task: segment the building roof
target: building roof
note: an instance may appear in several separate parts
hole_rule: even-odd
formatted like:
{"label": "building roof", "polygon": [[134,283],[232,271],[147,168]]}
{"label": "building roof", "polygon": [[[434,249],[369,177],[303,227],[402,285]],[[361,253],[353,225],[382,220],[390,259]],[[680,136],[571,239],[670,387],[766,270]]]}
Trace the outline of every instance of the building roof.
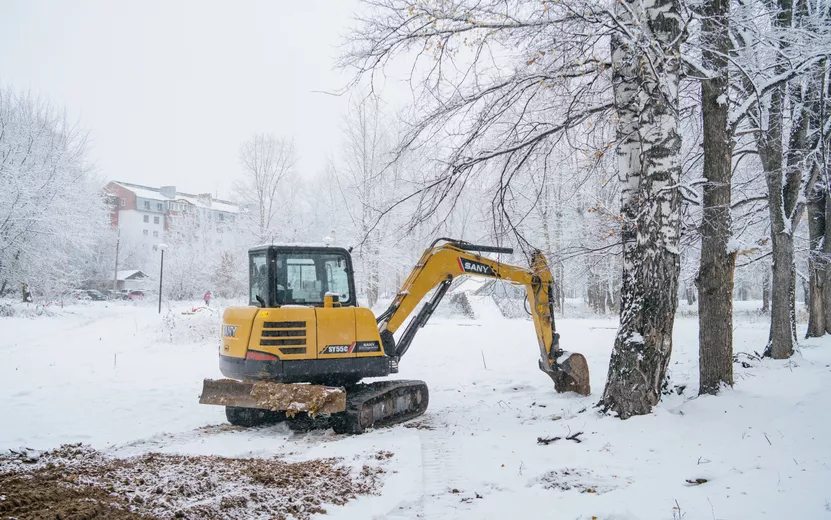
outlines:
{"label": "building roof", "polygon": [[118,281],[131,280],[135,280],[144,278],[148,278],[146,274],[139,270],[120,270],[116,272],[116,277]]}
{"label": "building roof", "polygon": [[154,200],[163,201],[184,201],[196,207],[232,213],[240,213],[240,206],[233,202],[211,197],[211,201],[208,205],[198,195],[176,191],[175,198],[169,199],[161,194],[160,188],[151,187],[120,181],[113,181],[113,183],[121,186],[135,193],[137,197]]}

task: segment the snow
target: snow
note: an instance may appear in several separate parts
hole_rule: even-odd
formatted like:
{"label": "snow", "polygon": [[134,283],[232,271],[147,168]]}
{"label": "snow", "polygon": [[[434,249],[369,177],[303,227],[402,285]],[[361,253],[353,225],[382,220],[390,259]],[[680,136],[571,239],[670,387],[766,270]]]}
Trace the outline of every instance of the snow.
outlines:
{"label": "snow", "polygon": [[[401,362],[401,378],[426,380],[431,391],[428,413],[410,423],[357,436],[342,436],[326,430],[297,435],[281,425],[249,429],[227,429],[222,408],[197,404],[202,379],[219,377],[215,335],[220,312],[181,314],[192,307],[185,304],[159,316],[152,305],[100,302],[51,310],[52,315],[2,318],[0,381],[0,450],[28,447],[45,450],[69,442],[84,442],[117,457],[152,452],[253,457],[283,455],[290,461],[336,456],[358,466],[382,449],[392,452],[379,496],[364,496],[343,506],[326,507],[332,518],[481,518],[648,519],[828,518],[831,500],[831,405],[831,337],[804,341],[798,355],[786,362],[755,359],[768,335],[766,320],[737,312],[734,335],[736,351],[748,367],[736,363],[736,385],[717,396],[697,397],[697,319],[680,317],[675,324],[670,390],[652,414],[623,421],[598,414],[594,407],[602,391],[617,326],[615,318],[557,319],[564,349],[585,354],[593,377],[591,397],[554,393],[552,381],[537,368],[538,348],[531,320],[508,320],[476,308],[477,320],[436,319],[427,324]],[[564,437],[547,445],[537,444],[537,437]],[[581,431],[580,443],[564,438]]]}
{"label": "snow", "polygon": [[626,342],[629,343],[637,343],[641,344],[645,341],[644,340],[643,336],[639,333],[633,331],[630,335]]}
{"label": "snow", "polygon": [[473,294],[483,286],[492,281],[492,279],[480,277],[467,276],[461,279],[459,283],[451,289],[451,292],[456,293],[468,293]]}
{"label": "snow", "polygon": [[118,181],[113,182],[133,192],[140,198],[154,200],[162,202],[167,201],[186,201],[196,207],[232,213],[240,213],[240,207],[233,202],[212,198],[210,204],[205,204],[203,200],[196,195],[176,191],[174,199],[169,199],[163,196],[159,189]]}
{"label": "snow", "polygon": [[115,277],[119,280],[125,280],[129,279],[139,273],[145,276],[143,272],[139,270],[118,270]]}
{"label": "snow", "polygon": [[256,249],[268,247],[283,247],[287,248],[294,247],[301,248],[305,247],[310,248],[325,248],[329,247],[336,248],[341,246],[330,244],[323,242],[269,242],[256,245],[249,249]]}
{"label": "snow", "polygon": [[469,295],[468,300],[473,310],[475,318],[487,322],[493,322],[493,320],[499,320],[503,319],[503,314],[497,305],[492,296],[488,295]]}

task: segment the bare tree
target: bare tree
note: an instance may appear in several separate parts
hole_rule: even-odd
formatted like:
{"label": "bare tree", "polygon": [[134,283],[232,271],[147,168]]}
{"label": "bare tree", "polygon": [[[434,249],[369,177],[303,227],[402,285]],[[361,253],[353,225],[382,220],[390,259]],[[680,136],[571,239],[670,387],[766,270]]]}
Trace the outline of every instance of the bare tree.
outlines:
{"label": "bare tree", "polygon": [[331,166],[332,181],[338,185],[343,206],[349,217],[352,228],[356,230],[357,254],[362,287],[365,291],[369,306],[373,307],[377,303],[380,288],[381,246],[386,237],[387,219],[383,219],[381,213],[392,198],[392,192],[397,180],[395,176],[397,164],[390,164],[390,155],[393,150],[394,140],[377,98],[360,96],[352,101],[349,114],[344,121],[343,141],[340,160]]}
{"label": "bare tree", "polygon": [[282,208],[280,198],[283,180],[292,174],[297,161],[297,156],[293,141],[276,137],[270,134],[256,134],[241,145],[239,154],[243,172],[242,178],[235,186],[235,191],[247,212],[249,230],[260,243],[271,241],[279,231],[278,227],[278,216]]}
{"label": "bare tree", "polygon": [[702,186],[701,255],[696,283],[699,293],[699,393],[716,394],[722,384],[733,385],[732,329],[734,273],[737,250],[732,246],[731,203],[733,163],[732,133],[728,123],[729,105],[730,7],[730,0],[708,0],[703,6],[701,14],[702,20],[701,38],[703,46],[703,67],[709,73],[701,82],[703,141],[703,174],[705,181]]}
{"label": "bare tree", "polygon": [[829,115],[831,93],[829,83],[828,58],[817,64],[816,70],[808,85],[806,108],[806,115],[809,119],[804,137],[800,136],[804,146],[803,166],[815,170],[811,175],[817,178],[807,204],[809,236],[810,242],[809,267],[810,285],[809,306],[809,322],[805,337],[818,337],[831,332],[831,231],[831,181],[828,170],[829,158],[829,144],[831,144],[831,128],[822,128]]}
{"label": "bare tree", "polygon": [[807,204],[810,247],[809,263],[810,291],[808,308],[809,320],[806,337],[819,337],[831,332],[831,264],[831,196],[831,183],[829,183],[827,168],[828,160],[827,154],[828,136],[823,136],[821,163],[814,166],[819,169],[818,176],[820,181],[816,183]]}
{"label": "bare tree", "polygon": [[[771,297],[771,324],[769,341],[764,355],[779,359],[791,357],[796,340],[795,305],[796,270],[794,263],[794,236],[805,209],[807,197],[811,195],[818,173],[809,140],[820,142],[816,128],[820,124],[813,114],[819,112],[818,100],[821,89],[817,80],[826,72],[818,67],[826,58],[821,54],[804,53],[806,41],[802,34],[809,33],[813,20],[802,4],[787,0],[780,0],[770,14],[774,34],[773,44],[780,51],[768,66],[775,72],[770,83],[769,94],[759,100],[759,107],[754,115],[761,131],[757,133],[757,144],[768,187],[768,202],[773,253],[773,281]],[[802,70],[794,70],[793,49],[798,49],[798,63],[804,64]],[[828,54],[827,39],[824,52]],[[763,116],[768,120],[765,126]]]}

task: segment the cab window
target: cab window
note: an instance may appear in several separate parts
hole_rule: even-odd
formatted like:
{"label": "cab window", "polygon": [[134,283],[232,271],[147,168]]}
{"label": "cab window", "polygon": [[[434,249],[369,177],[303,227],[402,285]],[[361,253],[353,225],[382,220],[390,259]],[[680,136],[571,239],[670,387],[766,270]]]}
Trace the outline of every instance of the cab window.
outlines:
{"label": "cab window", "polygon": [[318,306],[322,305],[326,294],[331,293],[337,295],[339,301],[344,304],[349,304],[352,300],[349,285],[348,264],[345,255],[337,253],[297,252],[299,253],[278,253],[276,259],[275,281],[277,305],[309,305]]}
{"label": "cab window", "polygon": [[250,304],[259,304],[258,295],[262,301],[267,301],[269,297],[268,290],[267,259],[266,251],[250,253],[250,258],[249,267],[250,271],[249,275],[250,285]]}

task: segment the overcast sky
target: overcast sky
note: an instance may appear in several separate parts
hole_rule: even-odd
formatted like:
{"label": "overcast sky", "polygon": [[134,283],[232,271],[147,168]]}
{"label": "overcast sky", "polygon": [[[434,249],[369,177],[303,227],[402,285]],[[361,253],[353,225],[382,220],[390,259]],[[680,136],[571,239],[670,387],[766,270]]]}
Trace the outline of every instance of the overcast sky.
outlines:
{"label": "overcast sky", "polygon": [[4,0],[0,7],[0,84],[41,95],[66,108],[68,115],[91,133],[91,157],[103,178],[154,185],[175,184],[180,191],[216,193],[228,198],[233,180],[239,174],[238,147],[254,131],[294,137],[300,156],[299,170],[308,175],[323,169],[327,155],[335,155],[347,99],[313,92],[337,90],[348,78],[332,67],[343,37],[352,23],[352,14],[358,7],[356,0],[306,1],[122,1]]}

